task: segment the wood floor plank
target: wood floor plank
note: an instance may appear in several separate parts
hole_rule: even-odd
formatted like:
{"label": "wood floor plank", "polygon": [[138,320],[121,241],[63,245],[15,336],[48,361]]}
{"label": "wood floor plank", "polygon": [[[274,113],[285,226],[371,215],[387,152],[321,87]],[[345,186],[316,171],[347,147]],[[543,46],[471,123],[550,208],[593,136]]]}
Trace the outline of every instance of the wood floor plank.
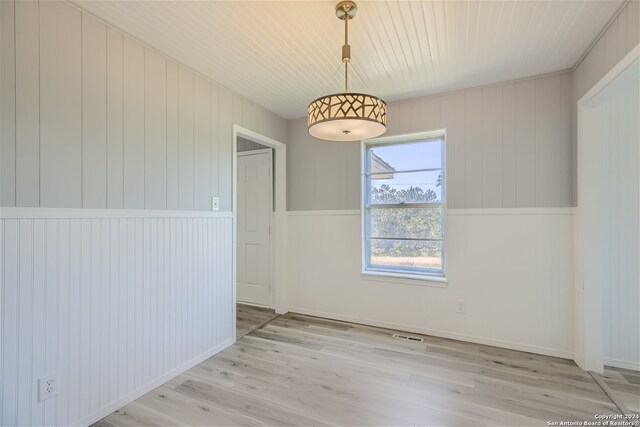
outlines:
{"label": "wood floor plank", "polygon": [[615,404],[626,413],[640,414],[640,372],[627,369],[617,368],[605,366],[604,372],[600,377],[605,384],[604,385]]}
{"label": "wood floor plank", "polygon": [[236,306],[236,337],[239,339],[254,330],[279,316],[272,309],[237,303]]}
{"label": "wood floor plank", "polygon": [[252,395],[243,394],[235,390],[191,379],[188,379],[174,390],[201,401],[215,403],[235,411],[239,411],[266,424],[289,425],[293,426],[308,425],[326,425],[322,421],[308,417],[304,414],[285,409]]}
{"label": "wood floor plank", "polygon": [[137,400],[107,416],[106,421],[114,425],[124,427],[155,426],[164,426],[191,425],[185,420],[179,420],[171,416],[169,411],[158,411]]}
{"label": "wood floor plank", "polygon": [[[99,426],[163,425],[352,425],[383,426],[417,425],[452,426],[498,425],[520,426],[547,425],[547,421],[594,421],[595,414],[619,413],[616,407],[589,374],[579,369],[573,361],[422,335],[423,343],[392,338],[393,330],[292,314],[277,317],[267,310],[244,306],[238,308],[238,330],[250,331],[233,345],[104,419]],[[622,391],[633,392],[637,386],[620,372],[612,371],[607,375]]]}
{"label": "wood floor plank", "polygon": [[207,425],[210,426],[228,426],[232,425],[247,426],[254,426],[263,425],[260,421],[240,412],[231,410],[214,402],[205,402],[194,399],[182,393],[176,391],[168,387],[161,387],[140,398],[138,402],[158,411],[166,411],[171,412],[172,416],[190,425],[199,426]]}

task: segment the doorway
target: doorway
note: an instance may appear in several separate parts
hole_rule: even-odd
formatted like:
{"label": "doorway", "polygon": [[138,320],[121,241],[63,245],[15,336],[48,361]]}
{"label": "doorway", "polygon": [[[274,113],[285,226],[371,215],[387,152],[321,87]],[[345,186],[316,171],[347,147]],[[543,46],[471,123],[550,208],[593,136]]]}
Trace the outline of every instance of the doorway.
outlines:
{"label": "doorway", "polygon": [[[237,302],[267,307],[271,307],[271,250],[270,239],[272,202],[272,149],[266,147],[237,152],[237,274],[236,278],[237,294]],[[239,151],[242,144],[246,140],[242,139],[239,142]]]}
{"label": "doorway", "polygon": [[575,304],[576,318],[575,341],[575,360],[581,368],[602,374],[608,366],[637,372],[640,368],[640,232],[640,138],[638,124],[639,111],[640,44],[624,58],[578,102],[578,200],[575,257]]}
{"label": "doorway", "polygon": [[[232,184],[233,208],[233,301],[239,304],[245,304],[272,309],[277,314],[287,313],[288,309],[284,269],[286,194],[286,148],[285,144],[234,124],[233,129],[233,180]],[[234,303],[234,331],[236,328],[238,311]]]}

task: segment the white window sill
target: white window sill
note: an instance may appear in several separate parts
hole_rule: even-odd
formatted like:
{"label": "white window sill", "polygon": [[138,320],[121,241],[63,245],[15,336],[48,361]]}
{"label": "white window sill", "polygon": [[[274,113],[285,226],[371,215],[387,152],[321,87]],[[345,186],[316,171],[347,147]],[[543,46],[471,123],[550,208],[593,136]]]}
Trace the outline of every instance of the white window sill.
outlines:
{"label": "white window sill", "polygon": [[362,271],[361,274],[364,280],[401,284],[415,285],[437,287],[447,287],[448,281],[445,276],[439,276],[417,275],[399,273],[378,271]]}

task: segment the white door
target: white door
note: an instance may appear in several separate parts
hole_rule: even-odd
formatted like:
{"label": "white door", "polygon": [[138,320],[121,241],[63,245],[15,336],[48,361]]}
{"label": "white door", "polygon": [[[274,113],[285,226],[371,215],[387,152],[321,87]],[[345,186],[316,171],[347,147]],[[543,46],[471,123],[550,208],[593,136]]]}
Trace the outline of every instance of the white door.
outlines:
{"label": "white door", "polygon": [[271,150],[261,150],[256,152],[238,153],[237,164],[238,169],[237,190],[237,288],[237,301],[267,306],[271,306],[270,279],[270,227],[272,182],[271,177]]}

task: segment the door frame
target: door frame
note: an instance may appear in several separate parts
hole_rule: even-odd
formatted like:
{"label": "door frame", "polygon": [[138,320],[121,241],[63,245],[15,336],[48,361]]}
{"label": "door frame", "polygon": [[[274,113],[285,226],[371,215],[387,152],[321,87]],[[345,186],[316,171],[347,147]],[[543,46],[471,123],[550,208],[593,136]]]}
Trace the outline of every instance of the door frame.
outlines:
{"label": "door frame", "polygon": [[274,202],[273,197],[274,191],[273,187],[274,183],[273,168],[273,148],[265,148],[263,149],[259,149],[237,152],[236,157],[236,162],[238,157],[248,157],[254,155],[269,154],[269,195],[268,193],[269,203],[268,207],[269,211],[269,294],[269,302],[267,305],[259,304],[249,304],[254,306],[273,308],[274,306],[273,293],[273,286],[275,279],[273,260],[274,244],[274,239],[271,231],[274,227]]}
{"label": "door frame", "polygon": [[271,198],[275,206],[272,210],[270,245],[271,251],[270,268],[271,284],[271,308],[275,309],[276,313],[281,314],[288,312],[288,300],[286,292],[285,257],[286,243],[285,245],[286,231],[285,225],[286,205],[286,145],[281,142],[235,124],[234,123],[232,137],[232,168],[233,174],[232,183],[232,261],[233,305],[233,328],[234,340],[236,339],[236,335],[237,265],[237,155],[238,137],[242,137],[273,149],[273,155],[275,155],[275,170],[272,170],[272,186],[275,190],[275,197]]}
{"label": "door frame", "polygon": [[584,117],[586,111],[598,105],[603,92],[608,88],[640,58],[640,44],[634,48],[623,58],[577,102],[577,148],[578,196],[574,227],[574,359],[578,366],[584,370],[602,373],[604,365],[603,312],[602,284],[598,281],[584,280],[583,227],[581,211],[580,191],[583,153],[581,149],[586,131]]}

